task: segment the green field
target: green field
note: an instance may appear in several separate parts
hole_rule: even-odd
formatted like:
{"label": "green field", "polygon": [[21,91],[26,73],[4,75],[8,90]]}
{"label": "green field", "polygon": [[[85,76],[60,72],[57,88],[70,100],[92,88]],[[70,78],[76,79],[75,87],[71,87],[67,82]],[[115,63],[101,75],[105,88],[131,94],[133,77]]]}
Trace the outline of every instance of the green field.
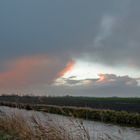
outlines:
{"label": "green field", "polygon": [[29,96],[22,96],[12,95],[10,96],[0,96],[0,105],[3,106],[15,107],[28,110],[34,110],[63,115],[69,116],[73,116],[79,118],[104,122],[130,126],[140,127],[140,98],[121,98],[113,97],[107,98],[87,97],[73,97],[69,96],[59,97],[49,97]]}
{"label": "green field", "polygon": [[95,109],[103,109],[121,111],[125,111],[135,113],[140,113],[140,98],[126,98],[110,97],[106,98],[88,97],[74,97],[70,96],[56,97],[52,97],[28,96],[20,96],[13,95],[9,96],[0,96],[0,102],[4,102],[4,101],[8,102],[25,103],[29,103],[34,105],[38,104],[62,106],[82,107],[89,107]]}
{"label": "green field", "polygon": [[1,106],[5,106],[14,107],[22,109],[31,110],[40,111],[50,113],[63,115],[68,116],[77,117],[75,118],[80,118],[88,120],[92,120],[99,121],[107,123],[111,123],[116,124],[128,126],[140,127],[140,114],[138,113],[130,113],[126,111],[117,111],[113,110],[99,109],[88,108],[78,107],[70,107],[62,106],[46,105],[36,104],[36,105],[31,104],[8,102],[1,102],[0,104]]}

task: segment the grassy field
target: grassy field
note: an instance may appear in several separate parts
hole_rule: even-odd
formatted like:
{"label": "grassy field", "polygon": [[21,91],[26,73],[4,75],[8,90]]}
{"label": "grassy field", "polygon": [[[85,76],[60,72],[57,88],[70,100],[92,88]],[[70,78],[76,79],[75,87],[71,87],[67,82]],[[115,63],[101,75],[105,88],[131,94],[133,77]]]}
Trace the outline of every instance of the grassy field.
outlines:
{"label": "grassy field", "polygon": [[45,112],[50,113],[63,115],[68,116],[72,116],[78,118],[82,118],[88,120],[92,120],[99,121],[107,123],[111,123],[116,124],[128,126],[140,127],[140,114],[138,113],[131,113],[124,111],[105,110],[104,110],[88,108],[69,107],[59,106],[45,105],[35,104],[37,105],[29,104],[5,102],[1,102],[0,105],[3,106],[15,107],[17,108],[29,110],[33,110]]}
{"label": "grassy field", "polygon": [[6,133],[1,131],[0,134],[0,140],[12,140],[14,138],[12,136]]}
{"label": "grassy field", "polygon": [[40,104],[61,106],[65,106],[82,107],[89,107],[95,109],[104,109],[109,110],[124,111],[136,113],[140,113],[140,98],[126,98],[110,97],[106,98],[88,97],[74,97],[70,96],[56,97],[51,97],[27,96],[22,96],[12,95],[8,96],[4,95],[6,96],[0,96],[0,102],[6,101],[7,102],[25,103],[29,103],[34,105],[35,104]]}

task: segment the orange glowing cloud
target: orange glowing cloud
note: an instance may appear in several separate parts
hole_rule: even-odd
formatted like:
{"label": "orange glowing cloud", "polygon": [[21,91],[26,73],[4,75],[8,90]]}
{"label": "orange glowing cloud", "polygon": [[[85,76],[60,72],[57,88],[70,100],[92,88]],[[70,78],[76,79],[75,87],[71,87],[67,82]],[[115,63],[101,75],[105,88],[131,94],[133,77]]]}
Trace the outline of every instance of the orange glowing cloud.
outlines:
{"label": "orange glowing cloud", "polygon": [[99,79],[98,78],[97,82],[104,82],[106,78],[105,75],[100,73],[99,75],[98,73]]}
{"label": "orange glowing cloud", "polygon": [[13,87],[26,86],[31,84],[46,83],[51,83],[56,79],[61,76],[62,76],[67,72],[71,70],[74,64],[74,62],[72,61],[67,64],[61,64],[61,61],[58,59],[54,58],[50,58],[45,55],[35,55],[37,56],[24,57],[17,59],[7,63],[8,67],[8,70],[3,72],[0,72],[0,88],[9,88]]}
{"label": "orange glowing cloud", "polygon": [[4,72],[1,72],[0,75],[0,87],[13,87],[15,85],[25,84],[27,83],[25,83],[27,79],[32,73],[34,69],[38,67],[40,63],[43,59],[43,58],[47,56],[34,56],[32,57],[24,57],[14,61],[8,62],[7,66],[8,64],[10,68],[10,69]]}
{"label": "orange glowing cloud", "polygon": [[59,77],[63,77],[66,73],[71,71],[73,69],[75,62],[76,61],[71,60],[71,61],[67,63],[67,64],[63,70],[59,72]]}

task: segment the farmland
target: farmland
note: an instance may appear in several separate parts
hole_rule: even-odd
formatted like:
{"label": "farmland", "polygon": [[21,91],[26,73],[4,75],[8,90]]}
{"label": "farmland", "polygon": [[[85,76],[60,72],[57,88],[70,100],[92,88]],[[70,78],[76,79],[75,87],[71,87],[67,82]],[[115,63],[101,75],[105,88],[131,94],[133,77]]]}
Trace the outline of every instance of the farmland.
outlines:
{"label": "farmland", "polygon": [[90,97],[75,97],[71,96],[53,97],[48,97],[42,96],[44,97],[38,96],[22,96],[12,95],[8,96],[4,95],[5,96],[0,96],[0,102],[9,102],[24,103],[28,104],[29,103],[33,105],[34,104],[49,105],[64,106],[81,107],[89,107],[95,109],[103,109],[121,111],[125,111],[135,113],[140,113],[140,98],[126,98],[110,97],[106,98]]}
{"label": "farmland", "polygon": [[[140,99],[138,98],[93,98],[85,97],[87,98],[81,97],[38,97],[22,96],[24,97],[16,96],[1,96],[0,101],[0,105],[3,106],[15,107],[17,108],[29,110],[33,110],[62,115],[69,116],[73,116],[77,118],[81,118],[89,120],[101,121],[101,122],[117,124],[121,125],[130,126],[140,127],[140,117],[139,110],[140,102],[139,104]],[[86,104],[86,106],[83,105]],[[70,103],[71,105],[68,104]]]}

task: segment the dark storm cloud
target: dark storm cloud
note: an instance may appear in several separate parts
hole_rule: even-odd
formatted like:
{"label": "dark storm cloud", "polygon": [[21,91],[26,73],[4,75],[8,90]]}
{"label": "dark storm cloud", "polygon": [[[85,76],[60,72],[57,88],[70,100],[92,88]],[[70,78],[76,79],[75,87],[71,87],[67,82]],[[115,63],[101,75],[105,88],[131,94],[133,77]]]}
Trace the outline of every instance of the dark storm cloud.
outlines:
{"label": "dark storm cloud", "polygon": [[97,35],[100,28],[100,23],[105,14],[112,14],[121,13],[123,6],[124,1],[120,0],[112,2],[112,0],[103,1],[101,0],[87,0],[89,1],[81,0],[73,0],[69,1],[61,0],[48,1],[44,0],[40,1],[36,0],[23,0],[25,1],[17,0],[12,1],[8,0],[6,1],[1,1],[0,4],[0,51],[0,60],[10,59],[14,57],[19,57],[23,55],[29,55],[41,53],[47,53],[51,55],[55,55],[59,57],[62,56],[66,58],[74,56],[77,57],[82,53],[90,52],[88,47]]}
{"label": "dark storm cloud", "polygon": [[140,61],[139,63],[140,55],[140,14],[139,16],[140,11],[139,4],[140,6],[140,1],[136,0],[133,1],[126,1],[126,5],[124,7],[123,6],[124,10],[121,14],[114,15],[113,17],[111,13],[105,16],[104,17],[101,23],[101,26],[98,35],[94,40],[93,46],[91,46],[91,50],[93,50],[95,55],[98,60],[102,62],[110,65],[117,64],[125,65],[135,67],[140,67]]}
{"label": "dark storm cloud", "polygon": [[47,53],[50,55],[54,55],[60,58],[70,59],[72,57],[81,57],[81,54],[87,54],[90,59],[101,62],[101,63],[114,64],[122,63],[122,64],[139,66],[140,41],[140,27],[139,29],[140,21],[139,15],[140,11],[139,4],[140,4],[139,0],[119,0],[115,1],[109,0],[104,1],[102,0],[73,0],[69,1],[61,0],[48,1],[42,0],[43,1],[33,0],[23,0],[25,1],[14,0],[12,1],[9,0],[5,1],[1,1],[0,4],[0,58],[1,62],[6,59],[35,54]]}
{"label": "dark storm cloud", "polygon": [[[57,78],[57,73],[64,69],[65,65],[74,58],[85,59],[87,58],[91,61],[111,65],[120,65],[140,68],[140,15],[139,0],[74,0],[35,0],[5,0],[0,2],[0,73],[1,79],[5,79],[5,76],[9,78],[9,73],[17,75],[16,71],[10,73],[9,68],[11,71],[11,65],[6,65],[12,60],[19,60],[27,56],[27,58],[34,58],[34,56],[43,55],[47,55],[48,58],[51,58],[49,71],[49,75],[51,75],[52,68],[59,71],[55,72]],[[113,87],[111,82],[107,87],[106,83],[102,83],[102,87],[96,91],[96,89],[82,87],[80,88],[75,86],[74,91],[85,93],[95,93],[104,92],[109,93],[113,92],[124,93],[130,92],[130,87],[133,93],[138,93],[139,88],[135,79],[129,79],[129,77],[119,78],[112,75],[105,75],[115,79],[118,82],[112,82],[116,85]],[[69,84],[78,84],[78,82],[84,82],[86,81],[75,81],[69,78]],[[44,71],[42,75],[37,75],[37,77],[44,77],[42,76],[48,72]],[[95,79],[92,81],[88,80],[86,82],[97,83]],[[125,79],[128,83],[121,87],[122,83],[126,83]],[[58,60],[60,64],[56,64],[56,60]],[[16,79],[13,75],[12,78]]]}

